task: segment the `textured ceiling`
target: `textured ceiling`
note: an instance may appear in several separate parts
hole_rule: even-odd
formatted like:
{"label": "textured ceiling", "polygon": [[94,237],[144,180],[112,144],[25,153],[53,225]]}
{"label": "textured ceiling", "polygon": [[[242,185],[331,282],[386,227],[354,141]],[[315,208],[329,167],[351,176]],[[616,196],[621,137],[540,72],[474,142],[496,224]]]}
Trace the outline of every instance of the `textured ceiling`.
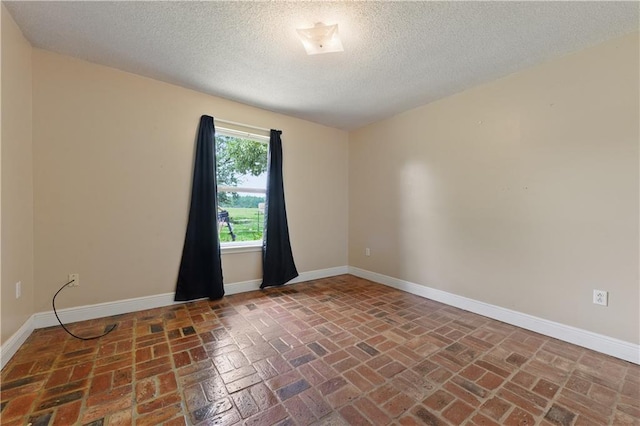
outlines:
{"label": "textured ceiling", "polygon": [[[97,2],[48,2],[3,2],[33,46],[84,59],[240,102],[335,127],[350,130],[564,54],[582,49],[638,29],[638,2]],[[338,23],[345,52],[307,56],[296,34],[295,28],[308,27],[319,21],[329,24]]]}

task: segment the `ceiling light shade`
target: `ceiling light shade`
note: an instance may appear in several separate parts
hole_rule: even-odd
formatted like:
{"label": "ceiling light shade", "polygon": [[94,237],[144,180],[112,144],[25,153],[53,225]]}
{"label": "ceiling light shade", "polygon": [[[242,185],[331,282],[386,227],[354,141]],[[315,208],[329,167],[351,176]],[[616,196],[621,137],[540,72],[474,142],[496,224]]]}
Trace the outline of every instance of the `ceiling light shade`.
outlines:
{"label": "ceiling light shade", "polygon": [[297,29],[297,32],[308,55],[312,55],[324,53],[337,52],[341,52],[344,50],[338,34],[338,25],[325,25],[321,23],[316,23],[314,27],[305,29]]}

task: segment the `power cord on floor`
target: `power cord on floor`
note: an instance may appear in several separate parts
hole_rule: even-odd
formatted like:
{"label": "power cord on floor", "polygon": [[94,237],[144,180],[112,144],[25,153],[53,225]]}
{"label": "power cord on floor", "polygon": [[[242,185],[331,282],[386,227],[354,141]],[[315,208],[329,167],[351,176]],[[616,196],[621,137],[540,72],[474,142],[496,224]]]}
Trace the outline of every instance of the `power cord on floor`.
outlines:
{"label": "power cord on floor", "polygon": [[53,297],[52,301],[53,309],[55,315],[58,321],[64,330],[69,334],[75,338],[82,340],[92,340],[100,338],[105,336],[115,329],[117,325],[113,323],[108,330],[102,334],[97,336],[89,337],[84,337],[78,336],[74,334],[69,330],[65,326],[60,319],[57,313],[55,303],[56,298],[59,293],[67,286],[76,280],[71,280],[65,284],[57,291]]}

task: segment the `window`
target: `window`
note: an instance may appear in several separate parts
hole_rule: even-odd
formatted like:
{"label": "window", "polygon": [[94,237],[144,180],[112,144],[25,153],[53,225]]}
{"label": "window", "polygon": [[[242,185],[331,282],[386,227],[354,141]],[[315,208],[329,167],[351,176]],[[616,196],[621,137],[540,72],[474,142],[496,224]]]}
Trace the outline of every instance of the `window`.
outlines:
{"label": "window", "polygon": [[262,241],[264,222],[264,214],[267,180],[267,169],[268,137],[218,128],[216,132],[216,154],[218,213],[218,227],[221,247],[253,247],[261,245]]}

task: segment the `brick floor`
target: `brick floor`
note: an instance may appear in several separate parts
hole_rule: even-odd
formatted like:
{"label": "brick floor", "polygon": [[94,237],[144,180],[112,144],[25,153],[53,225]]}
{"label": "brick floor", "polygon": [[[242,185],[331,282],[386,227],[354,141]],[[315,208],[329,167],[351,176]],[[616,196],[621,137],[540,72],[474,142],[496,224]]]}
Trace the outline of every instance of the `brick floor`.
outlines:
{"label": "brick floor", "polygon": [[361,279],[347,275],[300,284],[230,296],[218,301],[201,301],[72,324],[71,329],[79,335],[93,335],[116,323],[117,328],[100,340],[82,341],[70,337],[59,326],[35,331],[1,373],[1,425],[181,425],[190,424],[305,425],[309,424],[494,425],[640,425],[640,366]]}

